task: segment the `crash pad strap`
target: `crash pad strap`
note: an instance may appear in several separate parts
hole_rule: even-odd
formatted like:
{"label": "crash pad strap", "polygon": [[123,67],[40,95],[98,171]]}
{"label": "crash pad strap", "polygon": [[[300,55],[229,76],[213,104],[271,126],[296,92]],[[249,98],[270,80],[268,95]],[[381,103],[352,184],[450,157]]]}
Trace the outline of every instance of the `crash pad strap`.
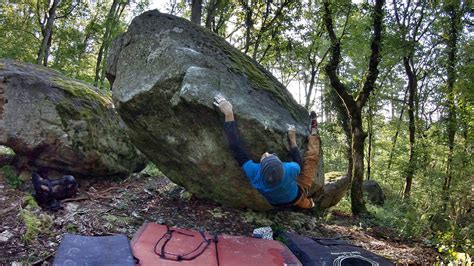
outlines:
{"label": "crash pad strap", "polygon": [[[209,246],[211,242],[216,242],[216,255],[218,259],[217,246],[217,236],[213,239],[207,239],[203,231],[199,231],[199,232],[203,239],[196,248],[189,252],[182,254],[177,254],[165,251],[166,246],[172,238],[173,233],[179,234],[191,237],[194,237],[194,235],[185,233],[174,229],[170,229],[168,225],[166,225],[166,231],[163,235],[156,243],[154,247],[154,251],[156,255],[160,256],[160,258],[168,260],[180,261],[185,260],[192,260],[198,257],[204,253],[204,252]],[[162,245],[158,252],[157,249],[162,241],[164,240]],[[195,254],[191,256],[191,254]]]}

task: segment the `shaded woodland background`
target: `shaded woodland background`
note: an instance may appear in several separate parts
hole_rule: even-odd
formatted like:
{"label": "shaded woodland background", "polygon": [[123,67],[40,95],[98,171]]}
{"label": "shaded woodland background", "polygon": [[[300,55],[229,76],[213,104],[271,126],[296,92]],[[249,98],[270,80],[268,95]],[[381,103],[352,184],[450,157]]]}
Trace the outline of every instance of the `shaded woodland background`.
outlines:
{"label": "shaded woodland background", "polygon": [[[396,228],[400,235],[410,238],[423,236],[441,252],[454,256],[459,252],[473,254],[473,203],[474,185],[473,150],[474,74],[473,5],[471,0],[419,1],[364,1],[357,3],[348,1],[241,0],[164,1],[164,12],[187,18],[217,34],[273,72],[276,77],[291,90],[296,100],[309,110],[316,110],[319,118],[325,159],[324,171],[345,171],[354,178],[350,196],[339,204],[338,208],[358,214],[370,213],[380,225]],[[148,9],[152,1],[98,0],[38,0],[10,1],[0,2],[0,57],[44,65],[60,71],[66,75],[89,83],[105,91],[111,90],[104,73],[110,43],[118,33],[124,32],[133,17]],[[361,183],[365,179],[375,180],[381,184],[387,197],[385,206],[377,207],[363,202]],[[12,186],[18,185],[18,180],[13,177],[8,180]]]}

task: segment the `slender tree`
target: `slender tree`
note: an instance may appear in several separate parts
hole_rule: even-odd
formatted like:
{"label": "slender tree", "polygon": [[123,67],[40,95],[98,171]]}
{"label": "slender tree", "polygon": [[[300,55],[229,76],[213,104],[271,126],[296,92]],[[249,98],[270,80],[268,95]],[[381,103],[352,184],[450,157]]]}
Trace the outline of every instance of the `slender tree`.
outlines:
{"label": "slender tree", "polygon": [[[205,27],[211,31],[225,38],[227,37],[225,32],[226,26],[230,19],[233,14],[234,9],[236,5],[235,1],[225,0],[210,0],[205,3],[204,8],[205,12]],[[234,31],[240,29],[240,27],[234,27]]]}
{"label": "slender tree", "polygon": [[448,160],[446,168],[446,174],[443,188],[446,192],[450,189],[452,178],[452,171],[454,147],[454,143],[457,125],[456,120],[456,105],[454,97],[454,86],[457,76],[456,70],[457,58],[457,49],[461,23],[460,0],[454,0],[452,1],[447,1],[445,8],[449,18],[449,28],[447,34],[447,41],[448,59],[446,69],[447,67],[447,83],[446,87],[448,115],[447,122],[448,148],[449,146]]}
{"label": "slender tree", "polygon": [[344,83],[342,83],[337,73],[337,70],[341,61],[341,40],[337,38],[334,29],[331,8],[331,4],[326,0],[324,3],[324,18],[326,27],[332,47],[330,60],[325,69],[333,88],[341,99],[350,118],[351,127],[352,149],[353,167],[352,171],[351,204],[352,212],[356,215],[367,211],[364,202],[362,190],[362,186],[364,171],[364,142],[367,135],[363,130],[362,117],[362,110],[371,92],[375,87],[375,83],[379,73],[378,66],[380,57],[383,11],[384,0],[376,0],[373,13],[373,33],[371,43],[371,52],[368,69],[362,89],[355,98],[349,93]]}
{"label": "slender tree", "polygon": [[108,48],[113,36],[113,32],[116,27],[125,8],[129,4],[129,0],[113,0],[112,4],[107,15],[105,23],[105,30],[99,50],[97,58],[95,71],[94,86],[101,87],[105,78],[105,64],[107,56]]}
{"label": "slender tree", "polygon": [[399,37],[404,49],[402,60],[405,72],[408,82],[407,86],[408,96],[407,109],[409,120],[409,161],[405,173],[405,181],[404,198],[409,198],[411,193],[412,180],[416,170],[416,157],[415,153],[416,135],[416,126],[418,119],[418,106],[419,102],[418,97],[418,86],[419,76],[423,68],[417,62],[416,54],[420,55],[422,46],[418,45],[420,41],[429,30],[435,20],[435,16],[430,19],[429,14],[432,10],[428,10],[429,3],[425,1],[417,1],[413,3],[401,4],[396,0],[392,1],[395,18],[399,31]]}
{"label": "slender tree", "polygon": [[346,139],[346,143],[345,148],[346,149],[345,154],[347,161],[347,168],[346,174],[350,181],[352,180],[353,170],[353,157],[352,142],[352,138],[350,118],[344,105],[341,99],[335,90],[329,90],[329,100],[332,106],[335,108],[336,112],[337,121],[343,130]]}
{"label": "slender tree", "polygon": [[199,25],[201,25],[202,10],[203,5],[203,1],[201,0],[192,0],[191,9],[191,21],[196,24]]}
{"label": "slender tree", "polygon": [[[48,0],[46,2],[39,0],[36,3],[36,11],[37,20],[41,30],[41,34],[42,38],[40,46],[38,50],[37,58],[36,63],[46,66],[48,65],[48,60],[52,43],[52,39],[55,20],[60,19],[67,18],[74,10],[81,1],[71,2],[63,2],[65,5],[69,3],[69,6],[63,14],[58,14],[58,9],[60,4],[62,3],[61,0]],[[41,14],[41,5],[42,3],[49,8],[48,11]]]}
{"label": "slender tree", "polygon": [[207,13],[206,11],[205,27],[210,30],[212,31],[213,30],[212,23],[214,22],[215,18],[219,5],[219,0],[210,0],[207,5],[206,8]]}
{"label": "slender tree", "polygon": [[51,47],[52,35],[54,24],[56,17],[57,10],[61,0],[53,0],[52,5],[50,0],[48,0],[47,5],[50,9],[44,15],[41,19],[40,9],[41,1],[37,1],[36,13],[39,25],[41,26],[42,40],[38,51],[37,60],[36,64],[42,64],[45,66],[47,66],[50,47]]}

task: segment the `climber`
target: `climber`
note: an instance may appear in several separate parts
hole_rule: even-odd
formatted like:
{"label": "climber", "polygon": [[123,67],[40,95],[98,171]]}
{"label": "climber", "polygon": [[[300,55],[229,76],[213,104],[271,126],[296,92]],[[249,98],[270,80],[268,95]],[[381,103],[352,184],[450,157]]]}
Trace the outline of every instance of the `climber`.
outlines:
{"label": "climber", "polygon": [[274,154],[266,152],[260,157],[260,163],[253,162],[249,157],[241,142],[236,124],[231,103],[219,95],[214,98],[214,103],[225,116],[224,130],[232,155],[244,171],[249,183],[263,195],[269,203],[275,207],[295,206],[306,209],[314,207],[314,203],[310,194],[309,195],[313,177],[318,169],[320,140],[317,134],[317,122],[315,113],[311,112],[311,123],[307,149],[304,155],[304,162],[302,162],[300,154],[297,147],[296,138],[296,131],[293,125],[288,129],[288,136],[290,144],[290,153],[294,162],[281,162],[279,158]]}

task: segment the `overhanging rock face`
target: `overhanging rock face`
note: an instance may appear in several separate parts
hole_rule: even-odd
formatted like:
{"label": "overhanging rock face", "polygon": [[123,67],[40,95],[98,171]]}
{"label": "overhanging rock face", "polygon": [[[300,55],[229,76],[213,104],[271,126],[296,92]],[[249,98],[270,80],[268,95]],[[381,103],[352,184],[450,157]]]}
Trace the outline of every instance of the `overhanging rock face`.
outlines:
{"label": "overhanging rock face", "polygon": [[[217,93],[225,96],[233,105],[242,138],[253,159],[258,160],[265,151],[275,152],[283,159],[287,158],[287,141],[286,132],[287,124],[296,125],[300,147],[308,133],[309,118],[304,108],[298,105],[283,85],[260,65],[230,45],[226,41],[212,33],[183,19],[153,10],[144,13],[134,19],[126,32],[114,41],[108,60],[107,75],[112,84],[113,95],[118,111],[129,128],[129,134],[136,145],[151,160],[173,181],[183,186],[198,197],[213,199],[225,205],[263,210],[271,208],[259,194],[248,183],[242,171],[230,154],[223,131],[223,116],[212,106],[212,99]],[[315,176],[316,190],[321,188],[324,182],[322,170]]]}

